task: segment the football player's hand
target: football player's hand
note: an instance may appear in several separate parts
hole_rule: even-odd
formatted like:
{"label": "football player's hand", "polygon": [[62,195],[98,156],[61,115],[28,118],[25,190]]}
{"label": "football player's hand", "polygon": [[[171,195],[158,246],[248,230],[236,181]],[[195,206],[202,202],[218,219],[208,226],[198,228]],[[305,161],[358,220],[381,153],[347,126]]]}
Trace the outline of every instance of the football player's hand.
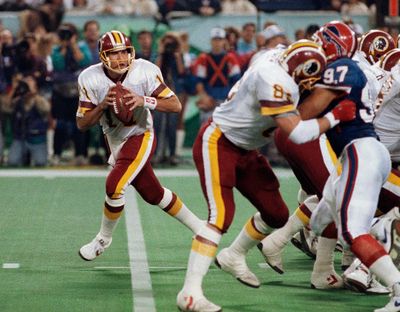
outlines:
{"label": "football player's hand", "polygon": [[110,87],[105,97],[102,102],[98,105],[102,110],[106,110],[109,106],[113,106],[115,104],[116,98],[115,99],[116,92],[114,91],[112,91],[112,87]]}
{"label": "football player's hand", "polygon": [[139,95],[132,91],[124,87],[124,89],[128,91],[123,97],[124,99],[124,104],[127,106],[129,106],[129,110],[131,111],[138,107],[140,107],[144,105],[144,100],[143,96]]}
{"label": "football player's hand", "polygon": [[356,118],[356,104],[352,101],[348,99],[346,99],[342,101],[336,106],[331,111],[335,119],[342,122],[346,121],[350,121]]}

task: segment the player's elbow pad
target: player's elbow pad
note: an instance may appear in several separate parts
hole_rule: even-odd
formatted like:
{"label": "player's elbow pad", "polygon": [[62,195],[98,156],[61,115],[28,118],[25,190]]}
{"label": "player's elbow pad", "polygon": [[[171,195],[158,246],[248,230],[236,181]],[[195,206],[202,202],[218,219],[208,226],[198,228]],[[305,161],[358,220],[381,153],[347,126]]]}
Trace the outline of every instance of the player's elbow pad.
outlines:
{"label": "player's elbow pad", "polygon": [[307,120],[305,121],[301,120],[291,132],[289,136],[289,139],[294,142],[294,143],[299,144],[305,143],[313,140],[319,137],[320,133],[319,124],[317,120],[318,119],[310,119],[312,120]]}

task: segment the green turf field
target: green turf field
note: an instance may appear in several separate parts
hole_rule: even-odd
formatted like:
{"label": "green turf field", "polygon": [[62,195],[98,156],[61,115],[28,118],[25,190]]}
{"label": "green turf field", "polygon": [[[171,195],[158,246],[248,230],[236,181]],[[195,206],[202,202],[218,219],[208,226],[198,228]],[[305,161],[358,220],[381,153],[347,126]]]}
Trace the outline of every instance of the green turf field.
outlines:
{"label": "green turf field", "polygon": [[[79,171],[63,171],[61,175],[50,170],[41,171],[19,171],[15,177],[15,171],[1,170],[0,175],[0,312],[37,311],[73,312],[78,311],[115,312],[124,311],[147,312],[163,312],[176,311],[175,298],[183,283],[191,242],[190,231],[156,207],[148,205],[137,197],[137,205],[141,220],[122,219],[116,231],[111,246],[101,257],[90,263],[80,259],[77,252],[81,245],[91,240],[98,231],[104,197],[104,173],[100,172],[92,177],[79,177]],[[279,275],[263,266],[263,258],[255,248],[248,257],[249,265],[263,282],[260,289],[252,289],[242,285],[229,275],[212,266],[204,282],[204,290],[207,297],[216,303],[222,305],[225,312],[269,312],[294,311],[298,312],[339,311],[365,312],[384,305],[388,300],[388,296],[368,296],[344,290],[334,291],[319,291],[310,289],[311,260],[289,244],[284,255],[286,274]],[[160,170],[161,180],[164,185],[178,193],[185,203],[202,218],[206,217],[206,211],[197,176],[177,176],[170,172],[166,175]],[[244,223],[255,211],[245,199],[236,193],[237,209],[235,219],[230,230],[222,239],[221,246],[229,245]],[[280,177],[282,193],[291,209],[295,209],[298,184],[294,178],[287,174]],[[140,243],[145,244],[145,249],[140,249]],[[143,231],[137,232],[141,225]],[[132,217],[131,213],[124,216]],[[139,239],[144,236],[144,242]]]}

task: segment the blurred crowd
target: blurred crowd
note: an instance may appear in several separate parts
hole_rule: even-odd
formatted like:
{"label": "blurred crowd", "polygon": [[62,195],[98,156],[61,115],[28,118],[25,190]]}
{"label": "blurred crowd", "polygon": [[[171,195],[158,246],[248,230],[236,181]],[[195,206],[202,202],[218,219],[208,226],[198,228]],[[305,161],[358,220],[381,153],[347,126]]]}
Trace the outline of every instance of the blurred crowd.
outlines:
{"label": "blurred crowd", "polygon": [[[72,23],[62,22],[65,11],[85,11],[106,14],[134,14],[142,16],[155,16],[168,22],[168,14],[185,11],[206,16],[217,14],[255,14],[257,10],[254,1],[236,0],[192,0],[188,1],[170,0],[30,0],[9,1],[0,1],[0,11],[20,11],[20,31],[15,36],[4,24],[0,26],[0,165],[5,166],[43,166],[68,164],[72,165],[105,164],[107,159],[107,151],[100,128],[87,132],[79,132],[74,121],[78,102],[77,77],[82,70],[91,65],[100,62],[96,43],[101,35],[99,22],[89,19],[80,30]],[[175,166],[183,163],[182,152],[185,135],[184,113],[189,98],[194,99],[200,113],[200,122],[205,122],[215,108],[227,97],[229,91],[256,56],[258,51],[289,43],[287,32],[274,22],[267,21],[259,32],[255,23],[212,28],[210,35],[210,48],[206,51],[198,51],[189,45],[190,33],[169,31],[156,38],[154,30],[145,29],[136,33],[129,33],[136,49],[136,58],[144,58],[158,65],[168,86],[172,88],[182,102],[184,108],[180,114],[154,112],[155,128],[158,144],[152,165]],[[317,1],[321,9],[341,11],[345,16],[356,13],[368,14],[374,10],[374,4],[358,0],[342,1],[338,0],[324,1]],[[309,38],[320,27],[314,23],[302,29],[293,30],[296,39]],[[279,156],[272,143],[263,150],[274,165],[285,165],[284,160]],[[345,20],[360,36],[364,30],[349,19]],[[390,32],[395,30],[385,29]]]}

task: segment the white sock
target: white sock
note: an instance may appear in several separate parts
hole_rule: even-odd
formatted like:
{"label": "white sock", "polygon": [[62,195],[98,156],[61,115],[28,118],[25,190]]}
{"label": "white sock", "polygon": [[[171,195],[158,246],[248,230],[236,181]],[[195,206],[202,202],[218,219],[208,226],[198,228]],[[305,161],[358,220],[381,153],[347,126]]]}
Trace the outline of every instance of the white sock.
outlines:
{"label": "white sock", "polygon": [[172,206],[165,210],[171,203],[174,197],[172,192],[168,189],[164,187],[164,194],[162,199],[158,205],[160,208],[164,210],[170,215],[179,221],[186,226],[195,234],[197,234],[204,223],[194,214],[189,210],[179,197],[175,195],[176,199]]}
{"label": "white sock", "polygon": [[194,296],[203,296],[202,287],[202,281],[208,270],[210,265],[214,258],[221,238],[221,234],[205,225],[201,229],[199,234],[193,239],[188,264],[186,276],[184,284],[184,290],[188,293]]}
{"label": "white sock", "polygon": [[261,215],[257,212],[253,217],[248,220],[242,230],[229,247],[229,249],[237,254],[246,255],[250,249],[256,245],[270,233],[271,233],[272,229],[261,219]]}
{"label": "white sock", "polygon": [[334,252],[336,245],[337,239],[331,239],[323,237],[319,237],[318,240],[316,259],[314,265],[313,272],[321,272],[334,271],[333,260],[334,262]]}
{"label": "white sock", "polygon": [[116,219],[111,219],[103,212],[100,230],[99,234],[105,241],[109,241],[112,237],[113,232],[117,225],[120,218],[120,217],[114,218]]}
{"label": "white sock", "polygon": [[398,269],[397,269],[389,255],[384,255],[376,260],[369,268],[372,273],[376,275],[378,279],[382,281],[386,286],[390,287],[394,284],[400,282],[400,273]]}
{"label": "white sock", "polygon": [[[112,239],[112,234],[114,230],[117,225],[123,210],[122,210],[125,204],[125,200],[124,197],[117,199],[112,199],[106,196],[105,201],[105,205],[103,209],[103,213],[99,235],[106,241]],[[114,207],[122,209],[118,212],[113,212],[106,208],[107,206]]]}

